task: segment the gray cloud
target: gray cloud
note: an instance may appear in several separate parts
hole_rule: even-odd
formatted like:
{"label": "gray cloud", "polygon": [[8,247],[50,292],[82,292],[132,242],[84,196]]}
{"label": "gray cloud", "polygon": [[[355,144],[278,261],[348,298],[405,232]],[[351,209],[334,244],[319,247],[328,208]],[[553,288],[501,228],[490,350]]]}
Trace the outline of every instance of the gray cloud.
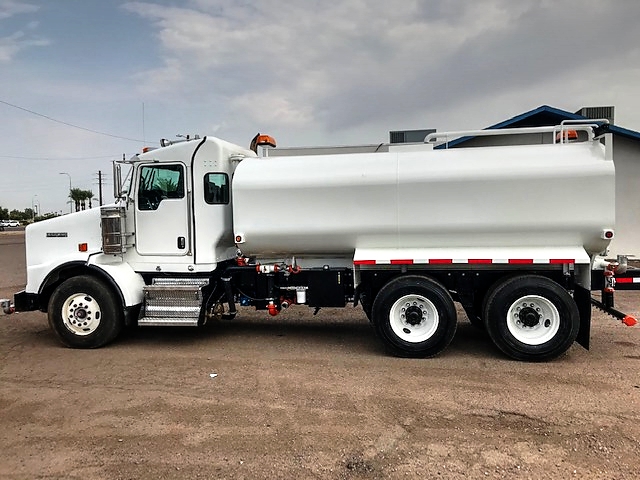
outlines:
{"label": "gray cloud", "polygon": [[[383,0],[157,0],[122,2],[39,2],[0,0],[0,83],[5,101],[79,126],[132,138],[157,139],[179,133],[213,134],[245,145],[256,131],[272,133],[282,145],[375,143],[385,141],[389,130],[404,128],[478,129],[543,104],[574,110],[584,105],[616,105],[617,124],[639,130],[640,38],[637,27],[640,11],[638,0],[595,1],[551,0],[409,0],[396,4]],[[5,105],[0,110],[4,141],[0,185],[0,205],[28,206],[36,193],[44,209],[65,210],[67,183],[60,171],[71,172],[74,186],[85,188],[95,185],[96,170],[109,171],[109,159],[135,153],[141,145],[59,125]],[[42,178],[34,183],[32,173],[36,170]]]}
{"label": "gray cloud", "polygon": [[174,91],[180,86],[189,94],[222,100],[232,106],[257,105],[254,111],[242,115],[273,125],[320,126],[328,131],[356,127],[384,114],[388,118],[412,117],[421,112],[453,108],[479,96],[488,98],[575,75],[589,75],[589,69],[606,55],[611,65],[624,65],[637,55],[640,36],[636,28],[640,9],[634,1],[609,2],[533,1],[516,2],[497,0],[476,2],[452,1],[416,1],[393,7],[383,1],[293,2],[278,0],[255,2],[217,1],[215,5],[201,0],[191,2],[186,9],[139,2],[125,5],[128,10],[153,21],[167,57],[164,66],[152,72],[153,81],[140,87],[157,91]]}

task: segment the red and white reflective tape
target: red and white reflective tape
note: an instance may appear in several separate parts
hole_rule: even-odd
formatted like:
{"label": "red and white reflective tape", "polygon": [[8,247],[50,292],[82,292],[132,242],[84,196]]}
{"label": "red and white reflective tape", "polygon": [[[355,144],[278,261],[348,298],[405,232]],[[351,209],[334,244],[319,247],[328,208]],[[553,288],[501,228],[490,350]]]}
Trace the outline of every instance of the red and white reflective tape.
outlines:
{"label": "red and white reflective tape", "polygon": [[629,284],[636,283],[640,284],[640,277],[629,277],[619,278],[615,278],[617,284]]}
{"label": "red and white reflective tape", "polygon": [[373,260],[356,260],[352,263],[357,266],[380,265],[420,265],[424,264],[435,265],[462,264],[475,265],[485,265],[489,264],[508,265],[541,264],[576,264],[575,259],[529,259],[519,258],[517,259],[407,259]]}

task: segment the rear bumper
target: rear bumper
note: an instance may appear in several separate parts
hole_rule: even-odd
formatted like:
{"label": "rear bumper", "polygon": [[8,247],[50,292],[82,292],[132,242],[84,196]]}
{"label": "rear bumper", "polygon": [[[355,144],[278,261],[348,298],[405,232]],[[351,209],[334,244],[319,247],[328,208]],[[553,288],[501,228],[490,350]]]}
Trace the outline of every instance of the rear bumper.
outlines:
{"label": "rear bumper", "polygon": [[[629,267],[623,274],[617,274],[614,276],[615,282],[614,286],[616,290],[640,290],[640,268],[634,267]],[[602,290],[605,286],[605,278],[603,270],[592,270],[591,281],[591,290],[593,291]]]}
{"label": "rear bumper", "polygon": [[18,292],[14,295],[14,307],[16,312],[25,311],[30,311],[39,310],[38,295],[33,293],[27,293],[25,290]]}

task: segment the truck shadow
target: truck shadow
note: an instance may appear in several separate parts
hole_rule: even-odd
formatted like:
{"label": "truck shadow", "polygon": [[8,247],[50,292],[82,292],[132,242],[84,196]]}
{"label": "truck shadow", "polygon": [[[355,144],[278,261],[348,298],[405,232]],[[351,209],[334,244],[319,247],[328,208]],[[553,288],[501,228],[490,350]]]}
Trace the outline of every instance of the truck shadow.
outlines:
{"label": "truck shadow", "polygon": [[[187,348],[193,347],[232,351],[239,349],[252,349],[257,352],[264,349],[285,350],[307,350],[334,352],[346,351],[363,355],[386,355],[385,349],[369,322],[364,318],[345,321],[311,320],[269,320],[239,319],[227,322],[214,322],[198,328],[178,327],[133,328],[127,330],[115,343],[129,346]],[[465,321],[461,321],[451,345],[440,355],[468,355],[489,358],[503,357],[492,344],[486,333]]]}

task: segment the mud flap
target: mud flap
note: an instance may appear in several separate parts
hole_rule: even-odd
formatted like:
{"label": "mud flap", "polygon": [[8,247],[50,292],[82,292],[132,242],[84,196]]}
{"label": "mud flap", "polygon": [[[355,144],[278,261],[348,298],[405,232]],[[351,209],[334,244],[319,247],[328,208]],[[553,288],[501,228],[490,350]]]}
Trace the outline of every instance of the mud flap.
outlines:
{"label": "mud flap", "polygon": [[590,341],[591,313],[591,292],[583,287],[576,285],[574,291],[574,300],[578,308],[580,319],[580,328],[576,340],[576,342],[588,350]]}

